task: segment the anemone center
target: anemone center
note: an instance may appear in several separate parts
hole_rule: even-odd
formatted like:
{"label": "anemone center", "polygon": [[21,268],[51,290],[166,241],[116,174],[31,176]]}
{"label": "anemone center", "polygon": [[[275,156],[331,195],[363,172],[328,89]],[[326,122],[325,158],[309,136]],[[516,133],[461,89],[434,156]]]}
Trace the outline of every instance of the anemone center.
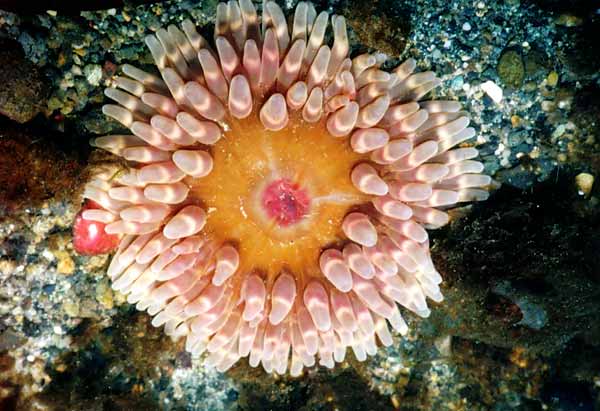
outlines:
{"label": "anemone center", "polygon": [[265,188],[262,195],[262,206],[268,217],[273,220],[281,227],[286,227],[298,223],[304,216],[308,214],[310,206],[310,198],[306,190],[296,183],[286,178],[280,178],[268,184]]}
{"label": "anemone center", "polygon": [[294,273],[297,278],[320,274],[318,263],[320,254],[323,249],[344,240],[345,236],[341,229],[342,221],[352,207],[365,203],[369,199],[354,187],[350,178],[351,169],[359,162],[364,161],[364,155],[355,153],[346,139],[336,139],[328,133],[324,119],[311,124],[291,112],[289,124],[279,131],[265,130],[256,113],[243,119],[229,118],[221,139],[211,147],[214,165],[210,175],[191,181],[191,196],[203,204],[208,213],[205,233],[216,240],[235,244],[240,254],[240,270],[249,272],[256,269],[270,273],[275,277],[284,269]]}

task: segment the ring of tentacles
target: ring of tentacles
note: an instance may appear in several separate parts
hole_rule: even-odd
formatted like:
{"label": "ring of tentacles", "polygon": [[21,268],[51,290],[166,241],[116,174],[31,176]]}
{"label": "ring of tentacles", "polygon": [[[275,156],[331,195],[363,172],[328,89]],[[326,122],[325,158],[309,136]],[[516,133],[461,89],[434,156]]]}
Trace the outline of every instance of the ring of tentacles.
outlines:
{"label": "ring of tentacles", "polygon": [[213,43],[204,39],[189,20],[145,37],[160,76],[126,65],[105,94],[118,104],[104,106],[102,111],[131,130],[132,135],[113,135],[93,139],[92,144],[127,160],[126,170],[111,165],[99,170],[85,188],[84,197],[101,205],[83,212],[84,219],[105,223],[105,233],[120,235],[120,245],[108,269],[113,288],[126,295],[129,302],[153,316],[152,323],[174,338],[186,336],[186,349],[196,356],[207,352],[207,362],[224,371],[245,356],[252,367],[261,364],[267,372],[299,374],[316,363],[329,367],[344,360],[348,346],[359,361],[376,352],[378,341],[385,346],[393,343],[388,324],[401,334],[408,332],[399,305],[425,318],[430,312],[425,298],[441,302],[441,277],[432,264],[426,228],[440,227],[449,221],[445,209],[457,203],[485,199],[490,178],[484,174],[476,149],[462,143],[476,135],[458,102],[420,100],[441,81],[431,72],[415,72],[416,63],[409,59],[388,73],[380,68],[385,59],[379,54],[362,54],[350,60],[345,18],[317,12],[311,3],[299,2],[289,23],[275,2],[264,2],[261,18],[250,0],[241,0],[218,4]]}

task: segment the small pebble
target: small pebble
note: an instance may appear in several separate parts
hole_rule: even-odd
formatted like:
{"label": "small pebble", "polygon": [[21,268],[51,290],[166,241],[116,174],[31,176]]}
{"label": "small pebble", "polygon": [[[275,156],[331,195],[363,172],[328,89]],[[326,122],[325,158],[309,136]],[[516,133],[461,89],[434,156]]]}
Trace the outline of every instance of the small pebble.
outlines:
{"label": "small pebble", "polygon": [[481,85],[481,89],[497,104],[501,102],[503,98],[503,90],[497,84],[492,81],[487,81]]}
{"label": "small pebble", "polygon": [[587,197],[591,193],[594,181],[594,176],[588,173],[581,173],[575,177],[575,182],[578,190],[578,194]]}
{"label": "small pebble", "polygon": [[551,112],[555,111],[556,107],[556,104],[552,101],[544,100],[546,101],[542,101],[541,105],[541,109],[546,112]]}
{"label": "small pebble", "polygon": [[513,128],[519,127],[519,126],[523,125],[523,120],[521,117],[517,115],[513,115],[512,117],[511,115],[511,123]]}
{"label": "small pebble", "polygon": [[548,75],[547,80],[547,84],[551,87],[553,87],[557,85],[558,81],[558,73],[555,71],[553,71]]}
{"label": "small pebble", "polygon": [[553,139],[554,138],[558,138],[562,136],[565,133],[566,129],[565,125],[563,123],[556,128],[552,134]]}
{"label": "small pebble", "polygon": [[582,18],[571,14],[561,14],[555,21],[556,24],[561,26],[570,27],[574,27],[578,26],[582,24],[583,20]]}
{"label": "small pebble", "polygon": [[68,275],[72,274],[75,269],[75,264],[68,252],[61,250],[53,252],[58,261],[57,264],[57,272],[61,274]]}
{"label": "small pebble", "polygon": [[76,301],[66,300],[63,304],[63,308],[66,314],[70,317],[75,317],[79,316],[80,312],[80,307],[78,303]]}
{"label": "small pebble", "polygon": [[102,77],[102,69],[100,65],[96,64],[90,64],[85,66],[83,70],[83,74],[85,75],[86,79],[91,85],[95,86],[99,85],[100,81]]}
{"label": "small pebble", "polygon": [[465,22],[462,27],[462,30],[465,31],[470,31],[471,29],[471,25],[467,22]]}
{"label": "small pebble", "polygon": [[104,308],[108,309],[112,309],[114,306],[114,296],[112,291],[108,283],[104,282],[99,282],[96,287],[96,299]]}
{"label": "small pebble", "polygon": [[457,76],[452,80],[451,85],[452,89],[457,90],[463,89],[462,88],[464,84],[464,78],[461,76]]}

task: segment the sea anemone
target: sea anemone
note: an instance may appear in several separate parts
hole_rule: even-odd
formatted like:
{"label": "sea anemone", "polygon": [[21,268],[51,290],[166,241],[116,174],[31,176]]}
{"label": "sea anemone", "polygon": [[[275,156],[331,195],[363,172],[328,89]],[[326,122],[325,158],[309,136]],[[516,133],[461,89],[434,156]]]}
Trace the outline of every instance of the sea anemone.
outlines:
{"label": "sea anemone", "polygon": [[[105,234],[120,236],[120,243],[108,269],[114,289],[126,295],[128,301],[154,317],[152,323],[174,338],[186,337],[186,349],[196,356],[208,352],[207,361],[223,371],[247,355],[251,366],[261,364],[267,372],[298,374],[317,363],[330,368],[342,361],[349,346],[359,361],[377,352],[377,339],[383,346],[393,343],[388,324],[403,335],[408,330],[398,305],[426,318],[429,314],[426,297],[439,303],[441,278],[430,257],[427,229],[442,226],[450,219],[444,209],[461,202],[486,199],[490,177],[483,175],[476,148],[456,147],[476,134],[457,101],[419,101],[441,82],[433,72],[415,72],[416,62],[409,59],[388,73],[380,68],[386,58],[379,54],[362,54],[350,60],[345,18],[317,12],[310,2],[299,2],[290,25],[280,7],[270,0],[263,4],[261,20],[251,0],[241,0],[218,4],[213,44],[203,38],[190,21],[158,31],[145,39],[161,77],[126,64],[123,73],[105,93],[118,104],[103,106],[103,112],[129,128],[133,135],[112,135],[94,139],[92,144],[127,160],[126,169],[110,166],[98,172],[85,188],[84,196],[102,207],[83,211],[82,218],[106,224]],[[327,44],[329,25],[333,35],[332,47]]]}

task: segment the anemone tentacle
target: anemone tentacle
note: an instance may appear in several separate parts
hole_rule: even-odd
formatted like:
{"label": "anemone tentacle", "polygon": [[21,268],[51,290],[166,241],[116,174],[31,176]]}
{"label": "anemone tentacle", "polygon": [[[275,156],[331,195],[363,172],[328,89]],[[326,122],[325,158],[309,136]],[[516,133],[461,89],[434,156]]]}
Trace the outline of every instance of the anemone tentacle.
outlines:
{"label": "anemone tentacle", "polygon": [[[360,361],[377,351],[377,339],[386,346],[392,342],[388,324],[402,335],[408,331],[398,305],[426,318],[430,313],[426,300],[442,301],[441,277],[431,261],[427,229],[448,223],[446,209],[460,202],[485,200],[490,177],[483,175],[476,148],[461,145],[476,134],[458,103],[451,101],[420,101],[441,82],[433,72],[416,72],[416,61],[409,59],[388,73],[380,68],[384,60],[379,54],[362,54],[350,60],[345,18],[317,12],[311,2],[299,2],[290,28],[282,11],[274,1],[264,2],[261,19],[251,0],[241,0],[218,4],[213,42],[204,39],[189,20],[145,37],[160,77],[127,64],[105,94],[117,104],[104,105],[103,112],[131,130],[132,134],[96,138],[91,143],[130,162],[127,171],[108,166],[88,183],[83,195],[103,208],[86,211],[82,218],[106,223],[105,232],[122,236],[108,271],[114,289],[126,294],[129,302],[153,316],[152,324],[174,337],[186,337],[186,349],[196,356],[208,351],[207,361],[224,371],[243,357],[269,372],[298,374],[317,363],[330,368],[343,360],[348,347]],[[325,42],[327,29],[334,33],[331,46]]]}

